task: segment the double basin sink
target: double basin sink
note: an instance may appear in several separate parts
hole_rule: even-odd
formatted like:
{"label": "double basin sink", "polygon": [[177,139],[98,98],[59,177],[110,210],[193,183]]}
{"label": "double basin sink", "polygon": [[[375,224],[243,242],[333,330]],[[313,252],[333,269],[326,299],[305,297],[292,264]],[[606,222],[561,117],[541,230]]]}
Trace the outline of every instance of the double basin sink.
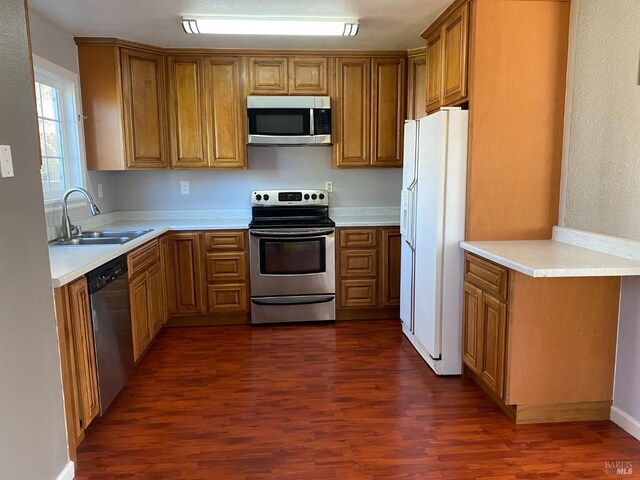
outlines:
{"label": "double basin sink", "polygon": [[59,239],[51,242],[51,246],[75,246],[98,245],[121,245],[152,231],[152,229],[146,230],[114,230],[92,231],[85,232],[70,239]]}

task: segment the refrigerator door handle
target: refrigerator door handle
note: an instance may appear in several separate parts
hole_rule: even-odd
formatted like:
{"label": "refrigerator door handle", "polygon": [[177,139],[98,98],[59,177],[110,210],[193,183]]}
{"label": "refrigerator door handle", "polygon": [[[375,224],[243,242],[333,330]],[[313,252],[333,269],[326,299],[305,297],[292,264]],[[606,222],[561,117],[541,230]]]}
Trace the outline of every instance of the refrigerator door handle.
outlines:
{"label": "refrigerator door handle", "polygon": [[408,191],[407,226],[406,228],[407,230],[406,236],[409,244],[415,250],[415,183]]}
{"label": "refrigerator door handle", "polygon": [[408,239],[408,234],[410,218],[409,217],[408,210],[410,202],[410,190],[404,189],[401,192],[401,200],[400,223],[400,231],[401,235]]}

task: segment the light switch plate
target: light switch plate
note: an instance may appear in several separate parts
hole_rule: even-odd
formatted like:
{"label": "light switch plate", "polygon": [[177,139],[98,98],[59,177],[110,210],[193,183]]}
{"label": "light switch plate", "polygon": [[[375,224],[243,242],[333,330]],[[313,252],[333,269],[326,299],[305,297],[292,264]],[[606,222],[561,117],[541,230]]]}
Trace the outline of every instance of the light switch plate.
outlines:
{"label": "light switch plate", "polygon": [[326,181],[325,184],[325,190],[330,193],[333,192],[333,181]]}
{"label": "light switch plate", "polygon": [[181,190],[181,194],[185,195],[189,195],[190,193],[190,182],[188,181],[182,181],[180,182]]}
{"label": "light switch plate", "polygon": [[10,177],[14,177],[14,171],[13,167],[11,151],[10,146],[6,145],[0,145],[0,172],[1,176],[5,178]]}
{"label": "light switch plate", "polygon": [[103,198],[103,185],[100,183],[98,183],[97,186],[98,198]]}

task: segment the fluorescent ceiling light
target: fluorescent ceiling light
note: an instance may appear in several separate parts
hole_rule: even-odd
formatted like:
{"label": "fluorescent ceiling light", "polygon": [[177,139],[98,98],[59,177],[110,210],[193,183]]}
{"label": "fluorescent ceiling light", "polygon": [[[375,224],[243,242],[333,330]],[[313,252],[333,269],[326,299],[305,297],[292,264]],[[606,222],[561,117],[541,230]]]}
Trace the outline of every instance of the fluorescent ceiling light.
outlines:
{"label": "fluorescent ceiling light", "polygon": [[182,22],[185,33],[217,34],[266,35],[320,36],[356,36],[359,26],[356,20],[314,19],[294,19],[226,18],[222,17],[216,18],[209,17],[191,18],[183,17]]}

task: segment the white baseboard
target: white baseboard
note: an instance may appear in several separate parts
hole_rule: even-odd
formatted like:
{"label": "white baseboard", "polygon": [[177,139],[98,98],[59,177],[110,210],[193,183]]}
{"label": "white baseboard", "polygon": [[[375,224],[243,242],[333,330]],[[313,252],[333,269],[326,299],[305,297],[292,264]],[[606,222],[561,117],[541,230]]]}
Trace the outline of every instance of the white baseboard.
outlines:
{"label": "white baseboard", "polygon": [[73,480],[75,476],[74,462],[70,461],[69,461],[64,468],[60,474],[58,475],[56,480]]}
{"label": "white baseboard", "polygon": [[640,441],[640,420],[636,419],[620,409],[616,407],[612,406],[610,414],[610,419],[619,426]]}

